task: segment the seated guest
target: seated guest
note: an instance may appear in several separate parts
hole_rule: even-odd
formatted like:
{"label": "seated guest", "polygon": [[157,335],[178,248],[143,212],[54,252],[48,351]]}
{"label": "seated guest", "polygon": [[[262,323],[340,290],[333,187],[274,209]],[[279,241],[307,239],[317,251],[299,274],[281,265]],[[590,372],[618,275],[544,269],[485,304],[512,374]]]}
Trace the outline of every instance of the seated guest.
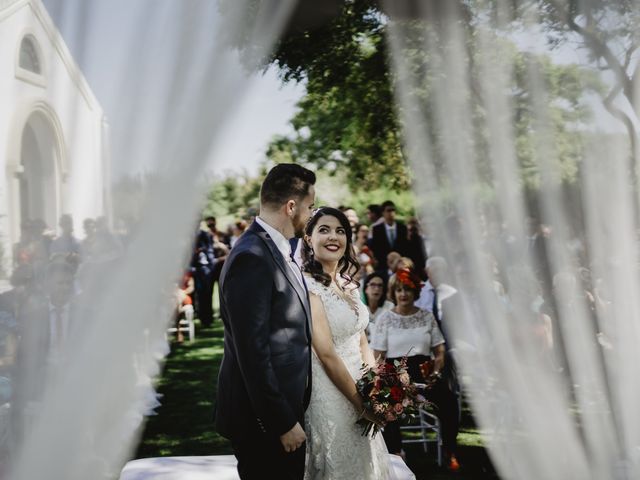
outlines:
{"label": "seated guest", "polygon": [[400,257],[396,263],[395,265],[395,269],[396,273],[397,271],[402,269],[406,269],[410,270],[415,273],[415,265],[412,259],[408,257]]}
{"label": "seated guest", "polygon": [[181,284],[176,286],[175,297],[176,295],[176,311],[174,315],[174,326],[176,329],[176,342],[181,343],[185,340],[182,332],[180,329],[180,320],[183,316],[189,320],[189,317],[193,318],[194,310],[192,296],[195,290],[195,284],[192,272],[189,270],[184,273],[181,282]]}
{"label": "seated guest", "polygon": [[377,273],[373,273],[367,276],[363,284],[364,288],[364,302],[368,309],[370,314],[369,321],[366,332],[368,338],[371,343],[372,331],[377,320],[383,312],[392,309],[394,304],[387,299],[386,284],[385,280],[381,274]]}
{"label": "seated guest", "polygon": [[396,272],[398,263],[402,257],[398,252],[392,251],[387,255],[385,263],[387,267],[386,274],[387,281]]}

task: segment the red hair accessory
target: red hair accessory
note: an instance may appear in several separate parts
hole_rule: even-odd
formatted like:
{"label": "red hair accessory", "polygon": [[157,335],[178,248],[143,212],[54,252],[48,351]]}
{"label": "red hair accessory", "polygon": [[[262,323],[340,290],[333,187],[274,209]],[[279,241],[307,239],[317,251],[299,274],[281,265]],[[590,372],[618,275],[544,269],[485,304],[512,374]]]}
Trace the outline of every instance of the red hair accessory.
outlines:
{"label": "red hair accessory", "polygon": [[420,278],[408,269],[404,268],[400,269],[396,272],[396,277],[399,282],[408,287],[414,290],[421,289],[424,285]]}

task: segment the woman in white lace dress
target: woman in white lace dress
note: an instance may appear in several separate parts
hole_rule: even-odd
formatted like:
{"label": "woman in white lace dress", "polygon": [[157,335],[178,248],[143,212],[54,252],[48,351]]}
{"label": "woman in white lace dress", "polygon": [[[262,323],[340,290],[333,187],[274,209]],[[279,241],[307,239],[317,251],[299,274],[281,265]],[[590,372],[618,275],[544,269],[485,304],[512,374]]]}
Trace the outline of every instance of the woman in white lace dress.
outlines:
{"label": "woman in white lace dress", "polygon": [[377,422],[377,418],[363,408],[363,402],[355,386],[363,363],[371,365],[375,362],[364,332],[368,322],[368,312],[358,295],[358,285],[350,280],[350,275],[359,267],[353,255],[349,223],[343,213],[336,209],[324,207],[316,212],[307,225],[303,254],[305,279],[310,295],[313,328],[312,393],[305,420],[308,455],[304,479],[313,480],[373,479],[412,478],[412,474],[405,468],[405,472],[398,475],[388,453],[381,434],[374,438],[362,436],[362,427],[356,423],[360,417]]}

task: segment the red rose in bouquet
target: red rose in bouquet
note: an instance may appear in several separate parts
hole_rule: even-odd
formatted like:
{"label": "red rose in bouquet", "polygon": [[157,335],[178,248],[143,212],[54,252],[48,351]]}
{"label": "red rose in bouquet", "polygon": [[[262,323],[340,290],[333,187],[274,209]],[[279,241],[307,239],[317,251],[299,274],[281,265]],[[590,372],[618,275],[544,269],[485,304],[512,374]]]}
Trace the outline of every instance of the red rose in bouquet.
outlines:
{"label": "red rose in bouquet", "polygon": [[395,386],[391,387],[390,392],[391,396],[395,402],[400,402],[402,401],[404,397],[404,393],[401,387]]}
{"label": "red rose in bouquet", "polygon": [[[356,383],[357,388],[364,401],[364,407],[379,417],[382,423],[398,420],[407,423],[418,416],[418,410],[427,404],[426,399],[420,394],[416,385],[411,383],[407,370],[406,356],[403,360],[378,364],[374,367],[363,367],[361,378]],[[363,435],[367,435],[372,432],[374,437],[379,430],[379,426],[361,417],[357,423],[363,426]]]}

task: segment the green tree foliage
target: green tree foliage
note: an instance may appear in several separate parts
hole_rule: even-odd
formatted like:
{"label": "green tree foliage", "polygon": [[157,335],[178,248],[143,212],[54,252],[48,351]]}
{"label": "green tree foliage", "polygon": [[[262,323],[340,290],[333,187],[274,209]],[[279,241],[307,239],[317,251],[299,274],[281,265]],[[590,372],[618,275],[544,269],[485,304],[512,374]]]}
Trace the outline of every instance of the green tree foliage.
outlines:
{"label": "green tree foliage", "polygon": [[256,177],[245,172],[240,175],[229,173],[211,180],[211,187],[208,192],[203,213],[204,217],[210,215],[221,219],[221,225],[240,218],[247,218],[256,214],[259,206],[259,195],[261,183],[268,170],[265,163]]}
{"label": "green tree foliage", "polygon": [[[389,22],[375,0],[355,0],[345,3],[342,13],[331,22],[315,30],[291,34],[282,41],[271,60],[280,70],[283,82],[306,81],[307,91],[292,122],[295,132],[292,136],[275,138],[268,149],[267,156],[276,161],[296,161],[332,171],[346,170],[348,182],[353,191],[380,189],[406,190],[411,183],[401,140],[401,125],[393,94],[394,78],[389,66],[385,32]],[[557,173],[562,180],[570,182],[575,178],[582,149],[581,129],[590,114],[583,97],[587,90],[599,91],[600,85],[592,73],[573,65],[555,65],[549,57],[520,51],[504,35],[494,39],[503,54],[510,55],[514,66],[512,92],[516,115],[516,144],[524,185],[534,188],[540,181],[533,153],[533,116],[528,83],[528,68],[533,61],[540,67],[546,85],[558,164]],[[417,34],[403,55],[410,59],[416,71],[425,71],[425,84],[417,87],[413,94],[420,106],[423,117],[428,120],[431,116],[430,60],[423,47],[424,38]],[[481,54],[475,50],[473,38],[477,22],[472,21],[473,15],[481,15],[481,10],[472,8],[475,2],[467,2],[467,34],[469,41],[471,84],[478,81],[477,65],[482,61]],[[489,155],[487,145],[489,140],[482,128],[482,101],[476,88],[471,88],[469,94],[477,132],[476,147],[481,155]],[[445,140],[431,126],[427,128],[436,151]],[[425,27],[416,21],[415,32],[423,32]]]}
{"label": "green tree foliage", "polygon": [[277,137],[268,149],[269,158],[293,158],[299,161],[332,171],[346,168],[349,172],[348,181],[352,188],[367,188],[390,187],[397,190],[407,189],[409,182],[402,151],[397,117],[395,112],[391,76],[387,63],[387,54],[384,36],[384,21],[374,1],[357,0],[345,3],[342,13],[330,23],[310,32],[294,33],[282,41],[272,60],[280,69],[283,81],[306,81],[307,94],[298,105],[299,111],[291,121],[296,133],[291,137]]}
{"label": "green tree foliage", "polygon": [[[632,154],[630,158],[630,172],[637,183],[637,171],[636,159],[639,155],[637,137],[634,121],[627,111],[616,105],[614,101],[619,95],[623,95],[637,115],[640,111],[637,85],[640,80],[640,67],[637,61],[637,52],[640,45],[640,30],[636,27],[640,21],[640,8],[637,2],[630,0],[592,0],[588,1],[530,0],[521,4],[519,9],[526,9],[535,6],[539,14],[541,24],[552,45],[568,44],[581,46],[595,66],[602,71],[606,71],[612,74],[613,81],[609,82],[609,88],[601,90],[601,98],[604,106],[611,115],[620,121],[625,128],[629,137]],[[513,13],[518,14],[517,8]]]}

